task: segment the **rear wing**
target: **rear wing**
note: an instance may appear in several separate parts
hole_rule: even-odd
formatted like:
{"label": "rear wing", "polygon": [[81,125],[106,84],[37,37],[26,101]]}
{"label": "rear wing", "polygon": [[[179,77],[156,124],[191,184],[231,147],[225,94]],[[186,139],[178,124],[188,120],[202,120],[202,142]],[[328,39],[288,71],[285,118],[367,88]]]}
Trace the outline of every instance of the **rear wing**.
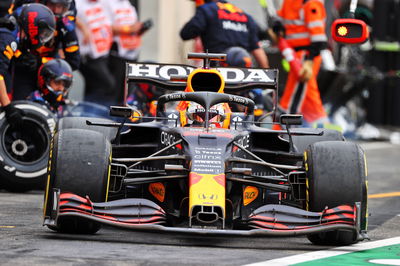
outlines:
{"label": "rear wing", "polygon": [[[127,62],[126,65],[126,82],[145,83],[149,83],[167,90],[183,91],[187,86],[186,79],[192,71],[196,70],[197,68],[189,65],[177,64],[140,63]],[[217,67],[215,68],[222,75],[225,81],[225,92],[230,93],[234,93],[242,90],[255,89],[271,89],[277,92],[278,76],[278,69],[243,68]]]}

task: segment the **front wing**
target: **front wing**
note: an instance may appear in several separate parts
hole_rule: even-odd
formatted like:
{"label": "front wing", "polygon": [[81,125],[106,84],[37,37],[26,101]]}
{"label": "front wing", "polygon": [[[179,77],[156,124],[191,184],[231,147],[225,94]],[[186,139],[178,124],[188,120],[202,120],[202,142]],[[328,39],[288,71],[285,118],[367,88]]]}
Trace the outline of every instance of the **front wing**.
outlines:
{"label": "front wing", "polygon": [[[146,199],[124,199],[101,203],[94,203],[88,197],[84,198],[71,193],[61,193],[55,188],[53,192],[54,200],[50,217],[45,217],[44,225],[57,226],[57,219],[65,217],[80,217],[104,224],[118,227],[124,229],[132,229],[206,235],[231,235],[254,236],[295,236],[312,234],[336,230],[345,230],[349,231],[360,232],[359,221],[360,208],[357,203],[355,206],[343,205],[330,209],[326,209],[321,212],[310,212],[301,209],[283,205],[265,205],[255,210],[248,218],[248,226],[252,229],[246,230],[231,230],[223,229],[170,227],[165,225],[167,220],[167,215],[164,210],[155,203]],[[360,240],[364,239],[363,235],[358,234]]]}

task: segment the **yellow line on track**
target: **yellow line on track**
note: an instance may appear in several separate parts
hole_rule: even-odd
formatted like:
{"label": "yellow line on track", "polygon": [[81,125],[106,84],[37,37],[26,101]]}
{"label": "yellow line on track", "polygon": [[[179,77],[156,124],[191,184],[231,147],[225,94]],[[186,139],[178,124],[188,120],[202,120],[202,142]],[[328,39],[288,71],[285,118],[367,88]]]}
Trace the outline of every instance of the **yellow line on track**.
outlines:
{"label": "yellow line on track", "polygon": [[15,228],[15,226],[0,226],[0,229],[10,229]]}
{"label": "yellow line on track", "polygon": [[369,199],[374,198],[379,198],[396,197],[400,197],[400,192],[389,192],[391,193],[386,193],[372,194],[368,196]]}

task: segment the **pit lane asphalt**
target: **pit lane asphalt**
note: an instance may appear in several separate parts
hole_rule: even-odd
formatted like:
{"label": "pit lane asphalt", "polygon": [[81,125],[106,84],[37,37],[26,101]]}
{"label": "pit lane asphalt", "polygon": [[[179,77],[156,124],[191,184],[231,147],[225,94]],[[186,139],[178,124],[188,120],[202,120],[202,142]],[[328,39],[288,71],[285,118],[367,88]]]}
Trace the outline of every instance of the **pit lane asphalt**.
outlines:
{"label": "pit lane asphalt", "polygon": [[[0,265],[160,265],[240,265],[313,251],[326,249],[331,247],[314,246],[304,237],[287,238],[211,237],[203,237],[173,234],[166,234],[132,231],[123,231],[111,228],[104,228],[95,235],[87,236],[57,234],[46,228],[41,226],[41,216],[43,195],[41,191],[36,191],[23,194],[14,194],[0,191]],[[369,195],[400,191],[400,146],[386,143],[362,143],[367,155],[369,175]],[[371,214],[369,222],[369,235],[372,241],[400,235],[400,197],[383,197],[369,199],[369,210]]]}

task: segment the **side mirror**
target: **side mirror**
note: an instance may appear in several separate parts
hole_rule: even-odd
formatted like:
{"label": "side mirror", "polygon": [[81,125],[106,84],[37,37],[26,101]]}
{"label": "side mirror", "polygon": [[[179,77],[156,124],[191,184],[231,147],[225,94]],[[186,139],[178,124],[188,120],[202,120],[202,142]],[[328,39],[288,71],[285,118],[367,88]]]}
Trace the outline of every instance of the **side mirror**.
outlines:
{"label": "side mirror", "polygon": [[127,118],[131,117],[134,111],[132,108],[124,106],[110,106],[110,116],[121,117]]}
{"label": "side mirror", "polygon": [[284,114],[280,116],[280,123],[284,125],[302,125],[302,120],[303,116],[298,114]]}
{"label": "side mirror", "polygon": [[346,18],[344,19],[339,19],[335,20],[332,24],[331,29],[332,36],[335,41],[339,43],[350,44],[364,43],[369,37],[369,32],[367,26],[365,22],[357,19]]}

